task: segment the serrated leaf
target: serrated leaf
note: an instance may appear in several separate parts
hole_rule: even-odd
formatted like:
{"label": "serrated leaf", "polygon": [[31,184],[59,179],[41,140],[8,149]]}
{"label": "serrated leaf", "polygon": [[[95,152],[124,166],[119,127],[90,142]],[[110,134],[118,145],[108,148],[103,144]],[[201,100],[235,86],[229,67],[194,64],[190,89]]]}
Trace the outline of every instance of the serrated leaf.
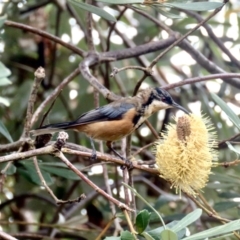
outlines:
{"label": "serrated leaf", "polygon": [[79,176],[76,175],[72,170],[64,168],[58,167],[42,166],[44,165],[39,164],[40,169],[55,175],[58,176],[68,179],[73,180],[80,180]]}
{"label": "serrated leaf", "polygon": [[225,211],[232,208],[240,206],[239,205],[239,203],[237,202],[230,201],[226,201],[224,202],[219,202],[215,204],[214,205],[214,209],[218,212]]}
{"label": "serrated leaf", "polygon": [[160,237],[161,235],[161,240],[178,240],[178,238],[176,234],[176,233],[169,229],[164,230],[162,231]]}
{"label": "serrated leaf", "polygon": [[182,219],[174,226],[170,229],[175,232],[175,233],[181,230],[197,220],[198,219],[199,219],[202,213],[202,209],[197,209],[187,215]]}
{"label": "serrated leaf", "polygon": [[124,231],[122,232],[121,233],[121,240],[135,240],[135,239],[132,233],[128,231]]}
{"label": "serrated leaf", "polygon": [[111,4],[134,4],[138,3],[142,4],[143,2],[143,0],[95,0],[97,1],[106,3]]}
{"label": "serrated leaf", "polygon": [[164,3],[163,5],[165,6],[177,8],[186,10],[199,11],[206,11],[215,9],[220,7],[223,6],[223,3],[213,2],[193,2],[183,3],[179,3],[173,2],[175,3]]}
{"label": "serrated leaf", "polygon": [[4,23],[7,18],[7,15],[2,15],[4,16],[0,16],[0,29],[2,27]]}
{"label": "serrated leaf", "polygon": [[239,118],[225,102],[215,94],[213,93],[211,93],[211,95],[213,99],[220,107],[226,114],[228,117],[237,128],[240,129],[240,122]]}
{"label": "serrated leaf", "polygon": [[1,78],[0,81],[0,86],[4,86],[12,84],[12,82],[7,78]]}
{"label": "serrated leaf", "polygon": [[9,132],[5,126],[0,119],[0,132],[4,137],[8,139],[9,142],[13,142],[13,140]]}
{"label": "serrated leaf", "polygon": [[140,211],[137,216],[136,219],[136,229],[138,233],[142,233],[146,228],[148,226],[151,214],[150,212],[144,209],[145,210]]}
{"label": "serrated leaf", "polygon": [[11,75],[11,71],[6,67],[5,66],[1,61],[0,63],[0,80],[1,82],[1,78],[5,78]]}
{"label": "serrated leaf", "polygon": [[86,3],[81,2],[77,0],[69,0],[69,2],[80,8],[95,14],[107,20],[114,22],[116,22],[116,19],[111,15],[105,11],[100,8],[94,6]]}
{"label": "serrated leaf", "polygon": [[203,239],[212,237],[220,235],[234,231],[240,229],[240,220],[236,220],[229,223],[222,225],[223,226],[214,227],[210,229],[204,231],[185,238],[182,239],[184,240],[201,240]]}

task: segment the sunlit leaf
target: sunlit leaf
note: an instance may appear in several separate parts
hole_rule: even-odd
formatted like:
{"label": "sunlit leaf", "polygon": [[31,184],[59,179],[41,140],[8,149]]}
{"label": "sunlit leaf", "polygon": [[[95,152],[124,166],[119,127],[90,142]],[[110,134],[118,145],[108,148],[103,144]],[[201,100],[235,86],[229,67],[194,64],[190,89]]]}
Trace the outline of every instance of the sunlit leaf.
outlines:
{"label": "sunlit leaf", "polygon": [[144,0],[96,0],[96,1],[112,4],[134,4],[138,3],[142,4]]}
{"label": "sunlit leaf", "polygon": [[200,232],[191,236],[182,239],[185,240],[201,240],[203,239],[212,237],[227,233],[240,229],[240,220],[236,220],[231,222],[230,222],[221,226],[215,227],[212,228],[205,231]]}
{"label": "sunlit leaf", "polygon": [[197,2],[179,3],[175,2],[173,3],[164,3],[163,5],[165,6],[177,8],[186,10],[199,11],[206,11],[215,9],[220,7],[223,6],[223,3],[213,2]]}
{"label": "sunlit leaf", "polygon": [[6,98],[0,96],[0,104],[2,104],[8,107],[9,105],[10,107],[10,101]]}
{"label": "sunlit leaf", "polygon": [[3,86],[9,85],[13,83],[9,80],[10,79],[3,77],[5,78],[1,78],[0,81],[0,87]]}
{"label": "sunlit leaf", "polygon": [[178,238],[176,234],[176,233],[169,229],[165,229],[167,230],[163,230],[160,235],[161,236],[161,240],[178,240]]}
{"label": "sunlit leaf", "polygon": [[79,0],[69,0],[70,2],[71,3],[80,8],[95,14],[107,20],[114,22],[116,22],[116,19],[111,15],[105,11],[100,8],[94,6],[86,3],[84,3]]}
{"label": "sunlit leaf", "polygon": [[186,227],[197,220],[198,219],[199,219],[202,213],[202,209],[197,209],[187,215],[182,219],[174,226],[171,229],[175,232],[177,232]]}
{"label": "sunlit leaf", "polygon": [[8,77],[11,73],[11,71],[6,67],[5,66],[1,61],[0,64],[0,82],[2,78],[4,78]]}
{"label": "sunlit leaf", "polygon": [[211,95],[214,100],[226,114],[228,117],[236,127],[240,129],[240,120],[239,118],[227,104],[219,97],[216,94],[212,93],[211,94]]}

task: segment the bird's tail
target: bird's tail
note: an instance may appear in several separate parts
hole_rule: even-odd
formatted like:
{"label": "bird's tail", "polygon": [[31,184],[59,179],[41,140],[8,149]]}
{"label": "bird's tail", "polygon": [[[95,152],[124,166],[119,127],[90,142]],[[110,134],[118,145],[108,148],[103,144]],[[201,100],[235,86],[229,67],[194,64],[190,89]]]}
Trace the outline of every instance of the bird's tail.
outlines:
{"label": "bird's tail", "polygon": [[50,134],[56,132],[58,132],[62,130],[69,129],[69,127],[71,124],[71,122],[66,122],[62,123],[59,123],[46,125],[34,130],[29,131],[33,134],[33,136],[43,135],[46,134]]}

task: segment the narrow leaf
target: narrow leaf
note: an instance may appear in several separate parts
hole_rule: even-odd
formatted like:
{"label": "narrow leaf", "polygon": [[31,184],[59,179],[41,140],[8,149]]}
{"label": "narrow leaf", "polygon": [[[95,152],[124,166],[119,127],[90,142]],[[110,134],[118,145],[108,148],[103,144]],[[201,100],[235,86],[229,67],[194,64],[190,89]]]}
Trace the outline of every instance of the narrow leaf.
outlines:
{"label": "narrow leaf", "polygon": [[173,3],[165,3],[162,5],[166,6],[176,8],[187,10],[198,11],[206,11],[215,9],[220,7],[223,6],[223,3],[213,2],[198,2],[180,3],[175,2]]}
{"label": "narrow leaf", "polygon": [[135,238],[131,232],[127,231],[122,231],[121,234],[121,240],[135,240]]}
{"label": "narrow leaf", "polygon": [[4,23],[7,18],[7,15],[2,15],[4,16],[0,16],[0,29],[2,27]]}
{"label": "narrow leaf", "polygon": [[81,2],[78,0],[69,0],[72,4],[79,7],[80,8],[95,14],[107,20],[114,22],[116,22],[116,19],[111,15],[105,11],[100,8],[94,6],[86,3]]}
{"label": "narrow leaf", "polygon": [[240,229],[240,220],[237,220],[233,221],[224,225],[212,228],[207,230],[193,235],[185,238],[182,239],[184,240],[201,240],[203,239],[212,237],[220,235],[234,231]]}
{"label": "narrow leaf", "polygon": [[198,219],[199,219],[202,213],[202,209],[198,209],[194,210],[194,211],[190,213],[182,219],[174,226],[171,229],[172,231],[177,232],[186,227],[197,220]]}
{"label": "narrow leaf", "polygon": [[8,77],[11,73],[11,71],[6,67],[5,66],[1,61],[0,63],[0,79],[3,78],[4,78]]}
{"label": "narrow leaf", "polygon": [[13,140],[10,134],[5,126],[0,119],[0,133],[6,138],[7,138],[9,142],[13,142]]}
{"label": "narrow leaf", "polygon": [[44,166],[40,164],[39,163],[40,169],[53,174],[57,176],[59,176],[67,179],[74,180],[80,180],[79,176],[77,176],[74,172],[69,169],[58,167],[56,167]]}
{"label": "narrow leaf", "polygon": [[213,93],[211,93],[211,95],[213,99],[220,107],[226,114],[235,126],[240,129],[240,122],[239,118],[225,102],[215,94]]}
{"label": "narrow leaf", "polygon": [[138,233],[142,233],[146,228],[148,226],[151,214],[150,212],[144,209],[145,210],[140,211],[137,216],[136,219],[136,229]]}
{"label": "narrow leaf", "polygon": [[223,202],[219,202],[215,204],[214,205],[214,209],[218,212],[225,211],[229,209],[234,208],[239,206],[239,202],[227,201]]}
{"label": "narrow leaf", "polygon": [[239,152],[231,143],[227,141],[226,143],[229,149],[233,151],[234,152],[239,155],[240,154],[240,150]]}
{"label": "narrow leaf", "polygon": [[0,96],[0,104],[2,104],[8,107],[9,105],[10,107],[10,101],[6,98]]}
{"label": "narrow leaf", "polygon": [[143,3],[143,0],[95,0],[98,1],[110,4],[134,4],[138,3],[141,4]]}
{"label": "narrow leaf", "polygon": [[165,229],[167,230],[162,231],[160,237],[161,235],[161,240],[178,240],[178,238],[176,234],[176,233],[169,229]]}
{"label": "narrow leaf", "polygon": [[155,240],[153,237],[146,232],[141,233],[142,237],[143,235],[145,239],[148,240]]}
{"label": "narrow leaf", "polygon": [[0,81],[0,86],[4,86],[12,84],[12,83],[9,79],[4,77],[5,78],[1,78]]}

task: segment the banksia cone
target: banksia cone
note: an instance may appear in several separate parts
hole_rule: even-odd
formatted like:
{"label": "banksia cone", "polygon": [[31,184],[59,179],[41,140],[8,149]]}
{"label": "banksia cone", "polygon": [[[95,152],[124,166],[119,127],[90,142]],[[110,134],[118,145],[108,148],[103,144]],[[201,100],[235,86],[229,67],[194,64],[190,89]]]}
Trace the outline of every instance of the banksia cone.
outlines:
{"label": "banksia cone", "polygon": [[167,130],[163,135],[163,139],[157,142],[156,147],[156,163],[161,176],[172,184],[172,187],[176,188],[177,192],[181,190],[191,195],[195,196],[196,192],[204,188],[208,180],[209,175],[211,172],[211,168],[213,161],[217,160],[217,151],[213,149],[217,147],[216,134],[209,131],[213,130],[210,120],[205,118],[191,114],[192,115],[185,115],[179,118],[176,123],[168,125]]}

